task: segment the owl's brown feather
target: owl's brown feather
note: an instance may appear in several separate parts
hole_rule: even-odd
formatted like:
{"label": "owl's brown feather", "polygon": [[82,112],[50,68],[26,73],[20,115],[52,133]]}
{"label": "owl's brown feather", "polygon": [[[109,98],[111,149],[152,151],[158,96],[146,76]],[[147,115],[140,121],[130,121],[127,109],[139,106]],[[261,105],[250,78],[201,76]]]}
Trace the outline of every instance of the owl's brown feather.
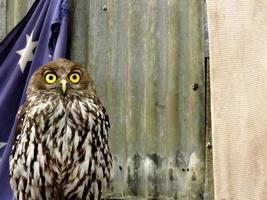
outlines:
{"label": "owl's brown feather", "polygon": [[[27,93],[27,97],[26,101],[18,113],[18,118],[17,135],[13,147],[10,160],[10,182],[15,195],[18,200],[35,199],[100,199],[101,194],[107,186],[110,179],[110,172],[112,165],[112,157],[108,142],[108,130],[110,126],[108,116],[105,109],[97,97],[93,84],[87,72],[78,64],[65,59],[60,59],[43,66],[35,72],[30,81]],[[58,75],[58,80],[63,79],[68,79],[68,74],[79,68],[81,78],[80,82],[76,84],[68,83],[68,89],[64,96],[60,90],[60,84],[56,82],[52,85],[47,85],[43,78],[45,70],[52,70]]]}

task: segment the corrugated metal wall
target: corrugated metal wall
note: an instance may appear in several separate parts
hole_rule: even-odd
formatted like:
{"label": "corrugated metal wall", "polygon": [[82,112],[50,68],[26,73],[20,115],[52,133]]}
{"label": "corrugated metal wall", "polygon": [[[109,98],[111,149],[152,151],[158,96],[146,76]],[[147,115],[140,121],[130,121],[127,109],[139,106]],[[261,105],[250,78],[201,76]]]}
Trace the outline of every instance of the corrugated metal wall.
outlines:
{"label": "corrugated metal wall", "polygon": [[[134,197],[150,199],[213,199],[212,186],[212,175],[210,171],[210,156],[205,144],[207,139],[206,133],[211,134],[206,126],[207,114],[206,105],[207,99],[204,46],[204,1],[194,0],[95,0],[88,1],[79,0],[72,0],[70,16],[70,57],[74,60],[86,65],[96,84],[98,93],[110,116],[111,122],[110,140],[114,157],[114,175],[109,195],[115,199],[133,199]],[[0,0],[0,39],[23,17],[34,0]]]}

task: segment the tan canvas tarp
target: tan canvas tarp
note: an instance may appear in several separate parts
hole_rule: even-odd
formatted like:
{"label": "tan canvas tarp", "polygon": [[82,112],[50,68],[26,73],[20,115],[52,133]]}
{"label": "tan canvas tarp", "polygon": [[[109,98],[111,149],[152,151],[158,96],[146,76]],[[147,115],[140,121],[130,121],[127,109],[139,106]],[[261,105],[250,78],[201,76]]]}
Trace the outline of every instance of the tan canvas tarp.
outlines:
{"label": "tan canvas tarp", "polygon": [[208,22],[210,43],[211,79],[212,128],[213,138],[215,195],[217,200],[225,199],[228,200],[267,200],[267,0],[208,0]]}

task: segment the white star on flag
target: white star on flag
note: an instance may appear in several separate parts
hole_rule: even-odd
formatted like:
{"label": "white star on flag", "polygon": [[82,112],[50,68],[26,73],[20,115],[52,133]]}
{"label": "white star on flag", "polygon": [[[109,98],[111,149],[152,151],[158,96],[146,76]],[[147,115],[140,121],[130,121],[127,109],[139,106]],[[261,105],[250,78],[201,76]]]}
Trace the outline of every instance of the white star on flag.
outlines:
{"label": "white star on flag", "polygon": [[26,46],[25,48],[18,51],[16,53],[20,55],[21,57],[18,63],[22,72],[23,73],[26,66],[27,62],[32,61],[33,55],[33,51],[36,47],[37,45],[37,41],[33,41],[32,39],[33,35],[33,31],[30,36],[27,33],[26,35],[26,39],[27,41]]}

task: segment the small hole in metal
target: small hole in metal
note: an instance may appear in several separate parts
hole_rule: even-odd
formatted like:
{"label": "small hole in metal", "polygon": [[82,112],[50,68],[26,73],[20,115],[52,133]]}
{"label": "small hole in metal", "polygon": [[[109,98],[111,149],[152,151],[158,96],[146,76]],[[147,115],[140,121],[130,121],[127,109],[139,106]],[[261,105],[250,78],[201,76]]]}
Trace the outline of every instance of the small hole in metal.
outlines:
{"label": "small hole in metal", "polygon": [[105,5],[102,7],[103,11],[107,11],[107,5]]}
{"label": "small hole in metal", "polygon": [[193,83],[195,84],[192,84],[192,88],[195,92],[199,87],[197,83]]}

